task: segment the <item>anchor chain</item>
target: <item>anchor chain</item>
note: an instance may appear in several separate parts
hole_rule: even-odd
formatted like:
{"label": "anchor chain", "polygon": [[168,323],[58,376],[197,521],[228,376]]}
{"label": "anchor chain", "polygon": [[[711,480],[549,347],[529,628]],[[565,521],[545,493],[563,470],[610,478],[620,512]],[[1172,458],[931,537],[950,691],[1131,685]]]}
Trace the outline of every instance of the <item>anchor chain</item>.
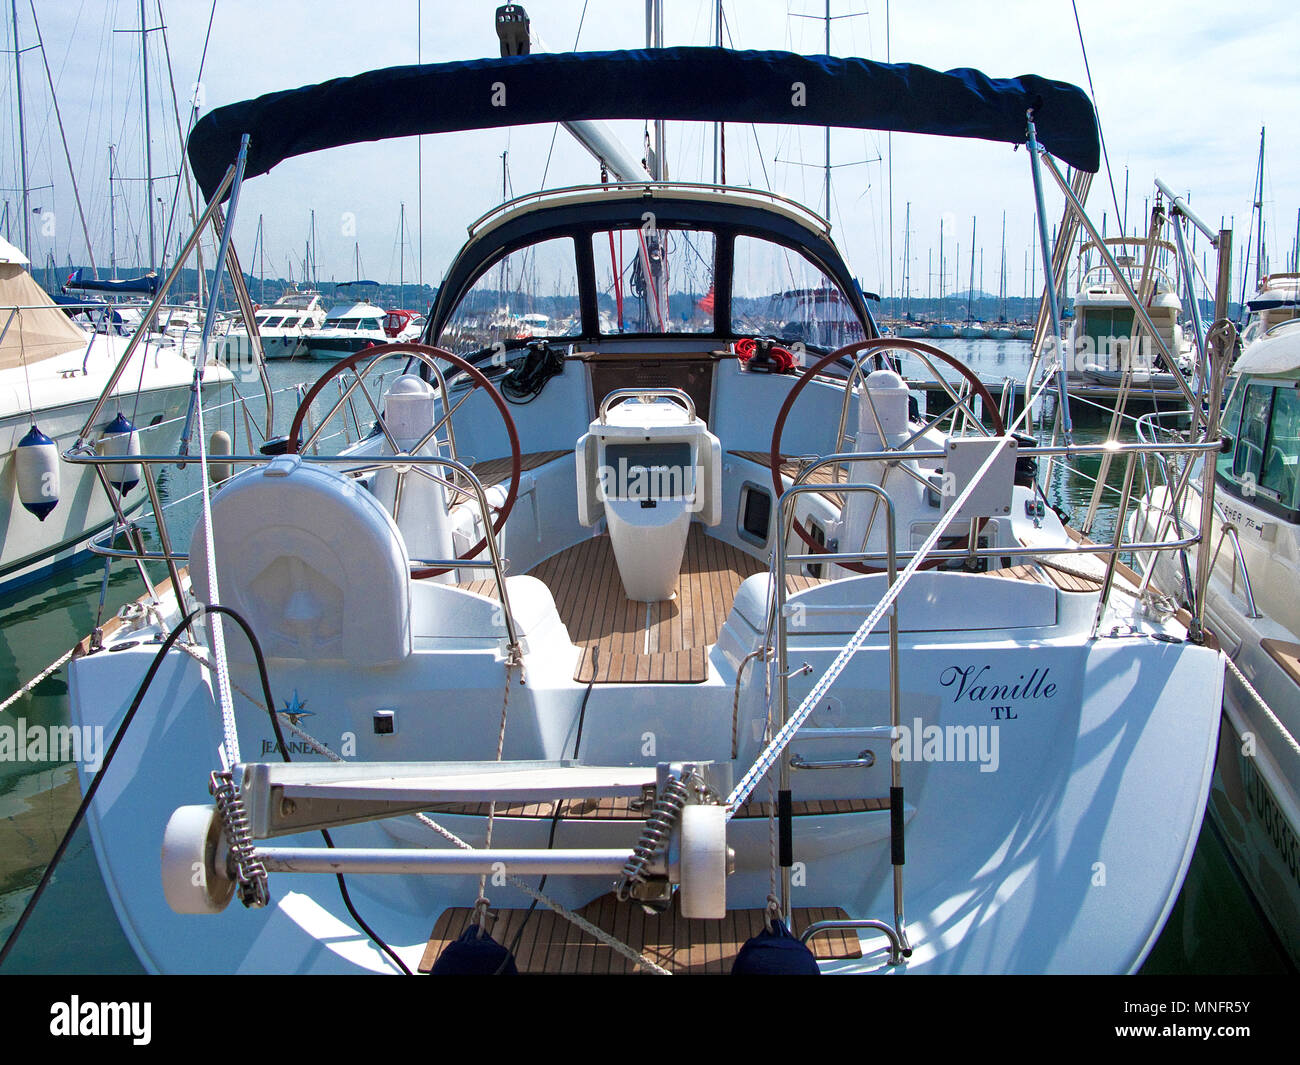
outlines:
{"label": "anchor chain", "polygon": [[233,774],[229,771],[214,771],[210,777],[210,789],[230,847],[230,857],[234,865],[240,900],[246,908],[264,908],[270,901],[268,878],[265,868],[254,852],[250,824],[240,795],[233,782]]}

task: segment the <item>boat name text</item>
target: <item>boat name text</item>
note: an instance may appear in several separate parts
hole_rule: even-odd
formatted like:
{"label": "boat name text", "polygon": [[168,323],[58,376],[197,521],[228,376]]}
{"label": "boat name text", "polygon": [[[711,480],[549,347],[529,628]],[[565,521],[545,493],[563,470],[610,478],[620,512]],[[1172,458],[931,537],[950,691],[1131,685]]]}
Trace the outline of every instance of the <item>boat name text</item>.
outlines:
{"label": "boat name text", "polygon": [[954,666],[946,667],[939,679],[942,686],[955,689],[954,702],[959,703],[964,699],[972,703],[986,703],[996,720],[1015,720],[1018,716],[1011,704],[1013,700],[1053,698],[1057,691],[1057,684],[1047,681],[1051,668],[1035,668],[1027,677],[1021,673],[1014,683],[995,683],[985,678],[991,666]]}

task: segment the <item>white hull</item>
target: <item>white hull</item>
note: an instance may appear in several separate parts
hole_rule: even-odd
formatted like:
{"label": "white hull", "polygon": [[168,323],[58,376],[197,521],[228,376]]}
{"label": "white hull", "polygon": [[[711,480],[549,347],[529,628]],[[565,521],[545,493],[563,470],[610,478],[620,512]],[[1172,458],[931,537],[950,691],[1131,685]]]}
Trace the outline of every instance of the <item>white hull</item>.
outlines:
{"label": "white hull", "polygon": [[[987,707],[954,701],[948,670],[973,666],[1010,682],[1036,668],[1057,690],[1015,703],[1016,719],[1001,723],[998,769],[985,773],[973,762],[909,762],[904,765],[908,807],[907,921],[915,953],[901,968],[908,972],[1129,972],[1141,966],[1174,903],[1192,853],[1209,789],[1217,721],[1218,655],[1201,647],[1150,643],[1137,655],[1132,641],[1085,641],[1058,629],[1006,640],[991,632],[974,639],[918,633],[902,645],[903,720],[962,726],[993,721]],[[273,873],[271,907],[195,918],[173,914],[159,889],[159,841],[175,807],[207,802],[206,780],[220,731],[207,686],[192,660],[173,657],[162,669],[90,814],[92,837],[116,912],[142,964],[156,972],[390,972],[391,965],[344,912],[331,877]],[[337,747],[345,733],[355,734],[358,758],[492,758],[502,695],[500,657],[486,645],[476,655],[457,649],[430,650],[385,675],[384,705],[397,711],[400,742],[394,748],[369,733],[377,676],[320,662],[272,667],[273,692],[312,710],[302,723],[313,736]],[[685,721],[696,720],[688,748],[658,754],[727,759],[734,658],[716,647],[706,683],[665,695],[653,685],[597,685],[586,709],[582,761],[595,764],[654,764],[641,753],[644,735],[681,736]],[[795,819],[795,857],[802,865],[794,906],[841,906],[853,917],[880,917],[891,911],[888,810]],[[571,743],[586,686],[572,681],[575,652],[560,633],[533,631],[526,686],[512,687],[506,753],[511,758],[562,757]],[[414,969],[437,914],[476,896],[474,876],[350,876],[348,888],[360,913]],[[134,693],[155,649],[146,645],[75,661],[71,673],[74,722],[114,730],[125,706],[88,693]],[[727,886],[729,907],[761,907],[768,888],[768,822],[733,820],[728,838],[738,865]],[[411,818],[333,830],[338,847],[448,847],[447,842]],[[885,705],[880,689],[887,651],[878,641],[860,654],[835,689],[842,706]],[[643,822],[565,822],[554,846],[631,847]],[[237,700],[244,759],[276,761],[274,737],[264,714]],[[497,819],[493,846],[545,848],[551,820]],[[574,909],[609,890],[608,878],[552,875],[546,893]],[[435,813],[435,820],[475,846],[483,845],[486,818]],[[862,960],[831,965],[830,971],[886,971],[882,940],[867,937]],[[997,578],[952,576],[950,614]],[[888,790],[888,755],[862,780],[845,782],[845,795]],[[839,649],[834,640],[809,640],[794,653],[820,671]],[[494,907],[526,907],[531,900],[510,886],[489,889]],[[809,757],[844,757],[839,744],[795,744]],[[743,720],[739,771],[755,754],[749,720]],[[275,839],[286,846],[321,846],[318,835]],[[233,679],[244,690],[257,690],[256,674],[244,668]],[[294,742],[293,761],[320,761]],[[1042,640],[1029,656],[1021,640],[1036,635]]]}

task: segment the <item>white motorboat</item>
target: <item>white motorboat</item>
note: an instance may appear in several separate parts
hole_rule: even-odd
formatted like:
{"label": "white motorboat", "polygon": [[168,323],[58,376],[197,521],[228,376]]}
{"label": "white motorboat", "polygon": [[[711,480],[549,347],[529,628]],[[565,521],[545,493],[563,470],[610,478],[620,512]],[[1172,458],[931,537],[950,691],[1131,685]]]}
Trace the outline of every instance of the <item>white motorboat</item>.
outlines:
{"label": "white motorboat", "polygon": [[[1086,240],[1078,251],[1080,284],[1073,300],[1074,318],[1067,337],[1072,381],[1115,388],[1127,381],[1132,389],[1177,390],[1174,373],[1189,369],[1190,338],[1185,337],[1179,319],[1182,310],[1177,270],[1171,265],[1177,249],[1165,240],[1150,245],[1146,239],[1117,237],[1104,239],[1105,246],[1116,251],[1116,262],[1130,288],[1139,294],[1159,337],[1156,341],[1137,319],[1122,284],[1108,264],[1099,255],[1097,241]],[[1173,364],[1162,356],[1162,348],[1172,356]],[[1099,258],[1090,267],[1093,255]]]}
{"label": "white motorboat", "polygon": [[[120,513],[136,510],[145,499],[145,484],[135,483],[110,497],[92,469],[61,464],[57,456],[76,440],[121,361],[129,342],[127,337],[81,329],[59,308],[31,277],[23,254],[0,238],[0,591],[9,591],[84,556],[89,537],[111,525]],[[95,438],[107,433],[121,415],[141,440],[160,451],[174,447],[189,397],[195,369],[174,344],[152,335],[144,338],[104,405]],[[23,467],[40,465],[38,487],[25,493]],[[214,367],[205,378],[214,388],[231,379],[228,372]]]}
{"label": "white motorboat", "polygon": [[1246,304],[1248,314],[1242,333],[1242,342],[1245,347],[1260,339],[1275,327],[1300,316],[1300,273],[1273,273],[1262,278],[1255,293]]}
{"label": "white motorboat", "polygon": [[[804,972],[1117,972],[1140,967],[1173,905],[1197,840],[1216,748],[1224,668],[1218,652],[1188,637],[1196,619],[1162,610],[1115,561],[1128,543],[1081,544],[1046,505],[1031,469],[1041,451],[996,418],[997,403],[968,369],[932,346],[877,337],[863,298],[822,220],[789,200],[745,189],[617,182],[523,197],[480,218],[443,280],[426,332],[432,343],[472,336],[504,260],[555,263],[557,290],[579,293],[575,335],[517,347],[393,345],[351,355],[327,370],[298,407],[285,454],[219,456],[239,471],[212,494],[175,584],[70,666],[72,722],[123,734],[117,763],[83,774],[91,839],[121,925],[146,969],[158,971],[701,971],[788,953]],[[368,100],[419,101],[417,120],[386,110],[357,140],[500,124],[478,86],[509,78],[514,121],[648,111],[673,119],[789,120],[789,100],[759,101],[761,81],[819,86],[795,121],[936,130],[927,100],[963,117],[962,134],[1016,142],[1027,107],[1044,112],[1028,135],[1075,166],[1098,166],[1093,112],[1079,89],[1040,79],[992,81],[861,60],[690,49],[521,57],[380,71],[213,112],[196,126],[189,155],[207,197],[223,200],[255,142],[259,174],[290,153],[340,142],[319,93],[355,115],[379,114]],[[797,263],[800,287],[833,290],[867,337],[797,369],[768,339],[732,331],[743,257]],[[995,424],[985,429],[962,394],[941,418],[920,420],[890,351],[960,375]],[[364,394],[382,411],[377,433],[329,455],[327,421]],[[614,322],[598,305],[615,282],[620,244],[641,275]],[[1151,449],[1110,448],[1132,473]],[[196,603],[223,608],[193,634]],[[1218,441],[1171,445],[1175,454],[1209,453]],[[560,959],[544,949],[554,933],[571,944]],[[691,297],[690,319],[662,311]],[[848,378],[821,372],[847,358]],[[381,365],[405,371],[376,386]]]}
{"label": "white motorboat", "polygon": [[[1236,666],[1226,681],[1223,728],[1210,808],[1229,850],[1294,962],[1300,964],[1300,697],[1300,321],[1294,296],[1280,303],[1276,284],[1251,303],[1252,317],[1242,335],[1252,338],[1234,367],[1235,381],[1221,420],[1226,446],[1216,460],[1217,489],[1210,540],[1216,547],[1206,600],[1206,621]],[[1169,486],[1154,487],[1135,514],[1133,534],[1142,538],[1177,537],[1198,529],[1203,521],[1201,493],[1190,491],[1180,508],[1171,508]],[[1155,580],[1168,589],[1185,589],[1187,581],[1176,556],[1159,554],[1151,567]],[[1150,436],[1168,420],[1150,417],[1143,420]],[[1170,512],[1177,509],[1181,527],[1174,527]]]}
{"label": "white motorboat", "polygon": [[[254,317],[264,357],[268,359],[290,359],[307,355],[307,339],[326,322],[326,312],[317,292],[292,290],[280,296],[270,307],[261,308]],[[247,329],[241,326],[231,328],[225,340],[224,357],[229,364],[245,364],[251,356]]]}
{"label": "white motorboat", "polygon": [[319,328],[307,333],[304,338],[306,353],[311,359],[327,361],[342,359],[365,348],[385,343],[387,339],[385,327],[389,312],[367,300],[338,303],[330,308]]}

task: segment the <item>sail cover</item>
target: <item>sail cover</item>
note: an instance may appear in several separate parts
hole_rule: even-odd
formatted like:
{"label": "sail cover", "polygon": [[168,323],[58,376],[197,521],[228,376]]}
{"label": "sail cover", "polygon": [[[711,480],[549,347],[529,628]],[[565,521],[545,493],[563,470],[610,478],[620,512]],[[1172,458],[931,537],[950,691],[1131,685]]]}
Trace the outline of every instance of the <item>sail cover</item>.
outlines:
{"label": "sail cover", "polygon": [[84,277],[83,268],[77,268],[67,279],[64,284],[64,289],[109,293],[119,295],[156,295],[159,281],[156,271],[136,278],[116,280],[94,279]]}
{"label": "sail cover", "polygon": [[251,136],[246,177],[266,173],[284,159],[346,144],[425,134],[564,121],[625,119],[790,124],[900,131],[1024,144],[1027,111],[1033,109],[1039,143],[1049,152],[1075,168],[1096,172],[1100,161],[1096,117],[1087,96],[1076,86],[1031,75],[999,80],[966,68],[941,72],[913,64],[883,64],[860,58],[798,55],[781,51],[737,51],[715,48],[680,47],[664,49],[528,55],[388,68],[268,95],[214,110],[197,123],[187,143],[190,163],[201,188],[209,199],[237,154],[242,134]]}

